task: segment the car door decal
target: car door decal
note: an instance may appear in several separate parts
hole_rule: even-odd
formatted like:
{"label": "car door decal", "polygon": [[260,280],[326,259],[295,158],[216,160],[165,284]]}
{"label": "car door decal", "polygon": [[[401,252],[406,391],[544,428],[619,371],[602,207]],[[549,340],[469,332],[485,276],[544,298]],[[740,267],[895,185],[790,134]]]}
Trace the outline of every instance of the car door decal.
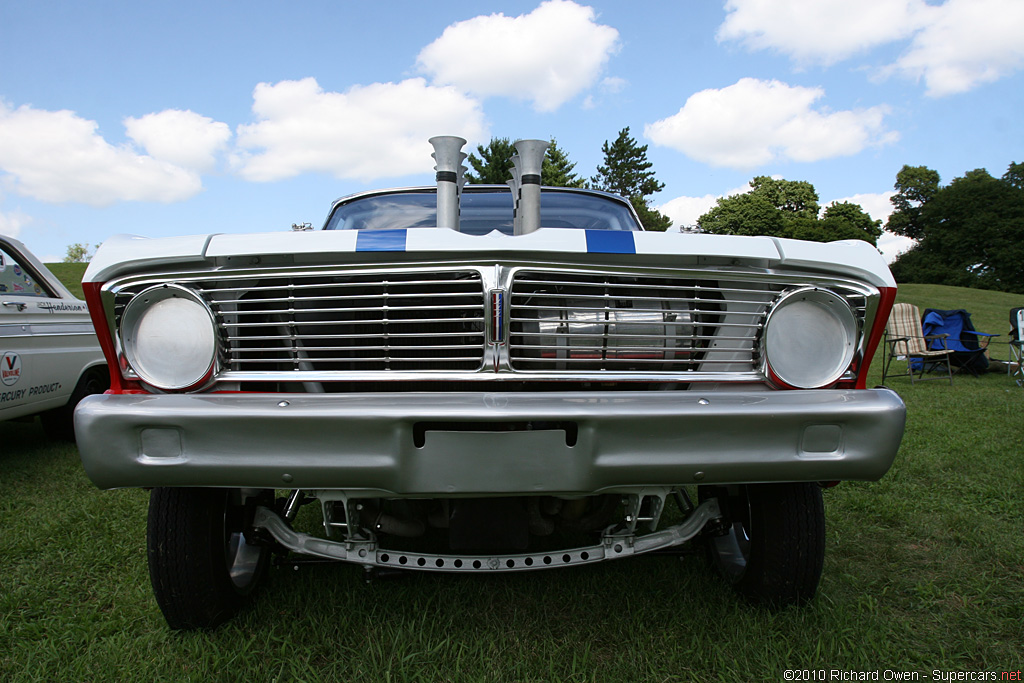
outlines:
{"label": "car door decal", "polygon": [[20,378],[21,372],[21,360],[18,354],[13,352],[5,352],[0,363],[0,380],[6,386],[12,386],[17,383]]}

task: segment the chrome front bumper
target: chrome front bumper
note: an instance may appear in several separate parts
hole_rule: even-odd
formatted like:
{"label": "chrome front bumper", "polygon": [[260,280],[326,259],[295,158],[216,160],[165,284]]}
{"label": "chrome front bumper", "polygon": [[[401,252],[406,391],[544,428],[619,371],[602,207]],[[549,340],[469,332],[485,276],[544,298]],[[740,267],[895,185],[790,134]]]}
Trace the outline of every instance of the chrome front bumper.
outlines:
{"label": "chrome front bumper", "polygon": [[174,486],[340,489],[387,497],[582,494],[635,491],[647,486],[751,482],[875,480],[884,475],[894,460],[904,429],[906,407],[893,391],[877,389],[755,392],[618,392],[95,395],[81,401],[75,415],[77,442],[86,473],[99,488]]}

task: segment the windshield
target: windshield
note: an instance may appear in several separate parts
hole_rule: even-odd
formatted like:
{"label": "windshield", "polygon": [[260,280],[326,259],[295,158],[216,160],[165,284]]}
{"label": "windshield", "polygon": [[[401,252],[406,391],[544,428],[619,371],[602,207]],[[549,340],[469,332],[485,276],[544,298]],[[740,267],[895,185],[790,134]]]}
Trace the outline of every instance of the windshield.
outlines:
{"label": "windshield", "polygon": [[[414,190],[360,197],[336,207],[325,226],[324,230],[377,230],[436,227],[436,193],[432,190]],[[623,203],[601,195],[545,189],[541,194],[541,228],[562,228],[635,231],[640,229],[628,207]],[[495,230],[508,235],[513,235],[513,198],[510,190],[492,189],[482,191],[466,189],[462,194],[460,206],[460,232],[476,235],[483,235]]]}

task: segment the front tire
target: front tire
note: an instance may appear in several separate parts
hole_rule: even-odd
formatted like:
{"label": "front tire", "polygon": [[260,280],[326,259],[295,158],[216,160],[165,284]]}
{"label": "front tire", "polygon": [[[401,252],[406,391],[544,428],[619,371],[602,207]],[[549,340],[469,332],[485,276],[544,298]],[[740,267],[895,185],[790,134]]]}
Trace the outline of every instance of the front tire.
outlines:
{"label": "front tire", "polygon": [[[266,570],[270,554],[270,547],[249,544],[244,535],[246,520],[245,495],[241,489],[157,488],[151,492],[147,530],[147,545],[150,576],[157,602],[170,628],[177,630],[212,629],[233,616],[251,600]],[[267,498],[272,492],[256,494]]]}
{"label": "front tire", "polygon": [[782,606],[805,603],[814,597],[822,573],[825,543],[825,515],[820,487],[813,483],[783,483],[699,487],[698,499],[718,498],[725,524],[724,534],[707,536],[708,555],[718,571],[738,593],[754,603]]}

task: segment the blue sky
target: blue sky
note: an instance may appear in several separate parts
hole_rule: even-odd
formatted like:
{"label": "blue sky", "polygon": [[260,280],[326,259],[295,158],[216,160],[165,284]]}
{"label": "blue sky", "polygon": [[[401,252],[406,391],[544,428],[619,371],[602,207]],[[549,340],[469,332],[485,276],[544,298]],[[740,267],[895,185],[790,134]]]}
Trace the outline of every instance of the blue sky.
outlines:
{"label": "blue sky", "polygon": [[[1024,0],[712,0],[608,2],[301,2],[0,2],[0,233],[16,236],[45,261],[60,260],[70,243],[97,244],[117,232],[152,236],[285,230],[295,221],[320,225],[333,198],[365,189],[433,183],[427,137],[449,133],[470,139],[469,151],[493,137],[556,139],[586,177],[601,163],[601,145],[628,125],[666,188],[653,201],[679,224],[691,224],[721,196],[741,191],[755,174],[811,181],[824,204],[848,198],[884,221],[896,172],[905,164],[933,167],[946,183],[977,167],[1001,176],[1010,162],[1024,160]],[[891,256],[903,243],[885,238],[882,250]]]}

